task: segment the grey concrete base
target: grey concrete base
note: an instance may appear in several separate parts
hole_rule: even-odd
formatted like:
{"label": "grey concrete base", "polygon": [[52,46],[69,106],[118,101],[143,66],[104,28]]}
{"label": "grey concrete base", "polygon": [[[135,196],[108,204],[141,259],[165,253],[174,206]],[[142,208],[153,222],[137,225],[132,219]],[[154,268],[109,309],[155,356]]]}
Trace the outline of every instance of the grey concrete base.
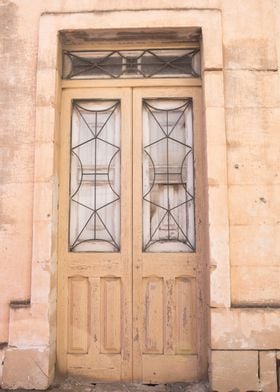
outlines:
{"label": "grey concrete base", "polygon": [[66,391],[89,392],[141,392],[139,391],[148,392],[208,392],[208,384],[204,383],[178,383],[170,384],[148,385],[120,383],[96,384],[81,380],[69,377],[62,382],[58,382],[57,384],[53,386],[52,392],[62,390]]}
{"label": "grey concrete base", "polygon": [[[134,384],[122,383],[118,383],[96,384],[89,381],[76,378],[69,377],[63,380],[57,378],[56,382],[47,389],[52,392],[64,391],[73,392],[141,392],[139,391],[148,392],[208,392],[209,390],[208,384],[203,382],[197,383],[178,383],[170,384],[148,385]],[[26,392],[27,390],[23,390],[21,389],[17,391]]]}

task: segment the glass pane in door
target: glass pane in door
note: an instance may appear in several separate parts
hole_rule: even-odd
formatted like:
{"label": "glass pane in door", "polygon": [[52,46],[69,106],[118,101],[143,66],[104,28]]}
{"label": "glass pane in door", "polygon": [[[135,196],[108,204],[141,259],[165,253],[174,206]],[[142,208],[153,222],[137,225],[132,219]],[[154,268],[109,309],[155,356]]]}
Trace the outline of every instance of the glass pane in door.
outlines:
{"label": "glass pane in door", "polygon": [[71,163],[70,186],[70,215],[69,250],[73,252],[118,252],[120,248],[120,102],[104,100],[80,100],[73,102],[71,137]]}
{"label": "glass pane in door", "polygon": [[156,99],[144,100],[143,105],[143,251],[148,252],[195,252],[195,246],[194,177],[192,109],[192,98],[184,99]]}

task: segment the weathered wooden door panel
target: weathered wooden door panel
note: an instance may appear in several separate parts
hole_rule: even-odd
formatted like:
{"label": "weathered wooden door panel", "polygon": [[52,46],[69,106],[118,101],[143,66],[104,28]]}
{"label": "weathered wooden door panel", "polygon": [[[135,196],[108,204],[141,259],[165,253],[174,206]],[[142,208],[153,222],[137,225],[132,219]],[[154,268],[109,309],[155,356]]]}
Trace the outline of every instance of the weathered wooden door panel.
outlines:
{"label": "weathered wooden door panel", "polygon": [[[199,295],[199,286],[202,280],[201,265],[203,255],[201,225],[202,220],[201,179],[192,177],[194,161],[197,174],[201,172],[201,132],[200,93],[199,89],[183,88],[143,88],[134,90],[133,106],[134,114],[133,146],[134,150],[133,179],[133,295],[133,332],[134,336],[133,367],[134,379],[145,383],[154,383],[197,380],[207,371],[202,363],[203,330],[203,304]],[[153,111],[147,121],[145,105],[149,106],[148,110]],[[192,162],[185,163],[191,151],[193,155]],[[193,181],[193,185],[188,188],[186,184]],[[145,164],[145,152],[149,162]],[[193,137],[198,146],[193,146]],[[187,178],[183,178],[185,169]],[[151,127],[158,128],[155,132]],[[148,183],[147,190],[144,183]]]}
{"label": "weathered wooden door panel", "polygon": [[[204,220],[201,194],[202,182],[200,90],[195,88],[169,88],[135,88],[66,90],[63,94],[60,169],[59,252],[58,366],[62,372],[89,377],[96,381],[132,381],[154,383],[195,380],[206,374],[205,331],[205,320],[202,265],[204,261],[202,226]],[[75,126],[80,129],[78,137],[70,137],[70,128]],[[78,218],[87,224],[68,229]],[[116,205],[106,213],[99,212],[113,201]],[[119,147],[113,133],[120,129]],[[96,187],[97,192],[88,191],[88,186]],[[71,203],[80,203],[81,207],[71,207]],[[87,143],[91,143],[88,152],[83,146]],[[70,151],[74,157],[74,164],[69,158]],[[105,110],[108,102],[111,112]],[[79,113],[73,118],[73,109]],[[197,174],[194,178],[194,163]],[[91,213],[84,211],[87,206]]]}
{"label": "weathered wooden door panel", "polygon": [[94,381],[103,381],[131,380],[132,376],[132,200],[131,188],[126,185],[132,183],[132,147],[131,88],[122,89],[99,89],[67,90],[63,93],[61,139],[60,172],[59,233],[59,266],[58,361],[59,370],[65,373],[90,377]]}

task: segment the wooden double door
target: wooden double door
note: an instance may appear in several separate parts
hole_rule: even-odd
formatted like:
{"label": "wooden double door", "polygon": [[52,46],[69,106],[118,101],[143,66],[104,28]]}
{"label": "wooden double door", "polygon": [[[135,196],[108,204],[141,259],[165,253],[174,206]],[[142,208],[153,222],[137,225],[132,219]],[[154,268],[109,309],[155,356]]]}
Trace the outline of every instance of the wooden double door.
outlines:
{"label": "wooden double door", "polygon": [[206,354],[205,349],[206,331],[203,270],[204,261],[203,230],[202,173],[201,101],[199,88],[181,87],[129,88],[110,88],[65,89],[62,95],[60,150],[59,222],[58,324],[57,351],[59,372],[88,377],[94,382],[131,381],[145,383],[155,383],[198,380],[206,374]]}

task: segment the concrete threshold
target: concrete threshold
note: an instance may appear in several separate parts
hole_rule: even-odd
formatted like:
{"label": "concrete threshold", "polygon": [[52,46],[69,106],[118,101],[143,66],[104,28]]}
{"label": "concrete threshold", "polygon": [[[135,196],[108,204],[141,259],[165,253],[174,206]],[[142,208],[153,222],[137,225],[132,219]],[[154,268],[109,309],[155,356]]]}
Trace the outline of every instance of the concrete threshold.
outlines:
{"label": "concrete threshold", "polygon": [[[181,382],[169,384],[151,384],[145,385],[141,384],[121,383],[96,383],[86,380],[74,377],[68,377],[65,379],[58,379],[49,387],[47,391],[54,392],[60,391],[71,392],[143,392],[209,392],[209,386],[207,382],[183,383]],[[25,392],[29,390],[23,389],[18,389],[17,392]],[[10,391],[8,390],[0,390],[3,391]],[[34,392],[36,390],[31,390]]]}

